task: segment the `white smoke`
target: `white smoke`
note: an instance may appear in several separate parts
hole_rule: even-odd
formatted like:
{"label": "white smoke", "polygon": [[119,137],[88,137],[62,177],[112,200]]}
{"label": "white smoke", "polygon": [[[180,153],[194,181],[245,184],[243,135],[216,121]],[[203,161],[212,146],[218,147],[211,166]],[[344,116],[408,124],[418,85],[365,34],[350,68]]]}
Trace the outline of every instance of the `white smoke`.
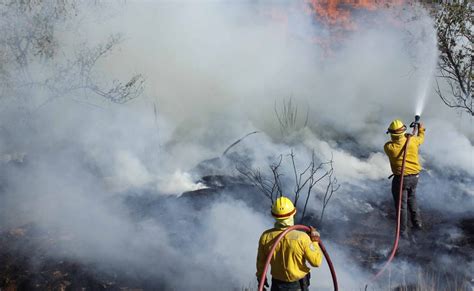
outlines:
{"label": "white smoke", "polygon": [[[300,4],[192,1],[188,2],[135,2],[84,7],[73,31],[65,28],[59,34],[69,54],[83,41],[98,43],[111,33],[120,32],[125,38],[119,49],[98,64],[103,73],[119,77],[138,72],[145,74],[147,87],[142,97],[122,105],[113,105],[90,96],[84,98],[95,106],[85,105],[67,98],[50,102],[32,115],[33,129],[11,126],[11,136],[2,137],[3,162],[9,162],[26,152],[25,167],[8,174],[8,190],[0,198],[1,217],[5,224],[16,226],[32,221],[48,228],[57,228],[73,237],[78,246],[64,243],[65,255],[81,261],[129,265],[163,278],[170,288],[203,290],[239,288],[255,283],[255,258],[259,234],[272,224],[271,219],[240,201],[220,200],[198,210],[172,204],[163,216],[136,221],[122,198],[137,195],[148,195],[157,200],[174,198],[183,192],[206,188],[191,171],[199,162],[221,156],[226,147],[246,133],[257,130],[262,132],[245,139],[232,150],[249,156],[254,167],[267,170],[270,160],[295,150],[299,167],[306,165],[313,149],[322,161],[333,159],[343,201],[334,207],[336,214],[342,216],[350,205],[364,213],[372,211],[364,199],[374,194],[351,196],[353,188],[372,191],[371,185],[390,175],[389,163],[383,152],[386,128],[393,118],[402,118],[407,124],[413,117],[417,96],[433,74],[428,71],[437,48],[432,44],[432,21],[420,7],[410,10],[384,11],[374,16],[380,25],[366,24],[359,18],[359,29],[351,33],[330,56],[312,40],[315,32],[327,33]],[[425,144],[420,149],[425,163],[437,169],[445,168],[473,177],[473,127],[464,121],[458,128],[456,115],[436,98],[430,98],[421,117],[427,128]],[[281,136],[274,110],[275,102],[294,96],[301,117],[308,112],[308,126],[293,133],[288,142]],[[331,248],[332,240],[327,241],[328,250],[335,259],[343,290],[362,282],[355,274],[366,275],[348,262],[350,250]],[[327,271],[315,271],[314,288],[331,286]],[[271,16],[272,9],[289,13],[289,22]],[[389,21],[394,14],[401,13],[403,21],[393,26]],[[472,197],[470,181],[457,186]],[[414,75],[413,67],[426,57],[426,64]],[[9,127],[12,111],[1,117]],[[291,178],[292,168],[288,165],[283,171]],[[403,23],[412,16],[418,17],[415,23]],[[316,200],[310,202],[311,209],[319,209]],[[99,19],[104,9],[111,18]],[[445,194],[430,190],[432,198]],[[439,209],[447,205],[433,203],[433,207]],[[416,46],[406,41],[415,36]],[[390,193],[376,193],[380,199]],[[444,176],[441,182],[450,183]]]}
{"label": "white smoke", "polygon": [[[467,136],[463,135],[456,126],[445,121],[437,120],[430,120],[431,127],[434,129],[427,131],[426,144],[429,144],[426,151],[432,159],[433,164],[435,164],[439,167],[446,169],[447,171],[456,170],[464,172],[472,177],[474,174],[474,146]],[[437,141],[445,141],[443,142],[435,142]]]}
{"label": "white smoke", "polygon": [[162,178],[162,183],[158,188],[160,192],[165,193],[180,194],[187,191],[193,191],[208,188],[201,182],[195,183],[190,174],[179,170],[178,170],[170,176],[166,176]]}

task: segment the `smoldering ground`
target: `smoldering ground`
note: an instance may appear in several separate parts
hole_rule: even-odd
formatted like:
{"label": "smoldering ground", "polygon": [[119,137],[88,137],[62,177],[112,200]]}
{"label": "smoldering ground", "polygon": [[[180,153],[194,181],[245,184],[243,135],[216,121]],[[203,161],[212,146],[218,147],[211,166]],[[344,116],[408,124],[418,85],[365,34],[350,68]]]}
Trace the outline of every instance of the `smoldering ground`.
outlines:
{"label": "smoldering ground", "polygon": [[[369,256],[382,260],[389,248],[394,219],[388,177],[390,169],[382,150],[387,125],[393,118],[401,118],[408,123],[414,115],[420,93],[428,95],[422,117],[427,128],[426,143],[420,148],[426,170],[422,175],[419,188],[420,205],[444,230],[437,230],[436,224],[430,227],[427,237],[434,240],[436,233],[442,232],[447,248],[455,246],[453,233],[464,233],[456,224],[459,219],[472,217],[473,133],[470,121],[445,107],[430,91],[419,93],[431,82],[433,57],[436,53],[431,20],[422,7],[395,7],[372,13],[361,11],[356,15],[357,29],[350,31],[330,53],[319,46],[313,36],[330,35],[331,31],[303,8],[305,3],[213,3],[192,1],[173,3],[137,2],[121,4],[79,5],[78,15],[56,33],[65,57],[84,43],[97,44],[113,33],[122,33],[125,39],[116,50],[98,63],[96,69],[97,79],[118,78],[141,72],[146,78],[146,88],[142,96],[124,104],[111,104],[86,91],[72,92],[65,98],[55,99],[31,114],[22,111],[24,91],[29,92],[27,102],[37,103],[49,97],[47,90],[21,87],[22,98],[16,98],[15,91],[3,99],[1,149],[4,159],[0,200],[1,230],[6,231],[34,223],[43,232],[55,234],[54,244],[48,241],[34,241],[20,251],[32,257],[31,264],[36,266],[49,259],[67,260],[85,265],[97,272],[127,278],[148,288],[203,290],[242,288],[255,285],[255,258],[259,234],[273,224],[268,212],[270,200],[243,180],[236,168],[243,160],[252,168],[268,172],[268,165],[283,155],[282,171],[286,180],[291,182],[292,170],[287,154],[294,150],[298,169],[304,169],[314,149],[319,162],[333,159],[336,175],[341,186],[326,210],[322,235],[333,257],[343,290],[360,289],[377,265]],[[298,108],[297,123],[286,131],[281,129],[275,113],[291,97]],[[331,288],[331,281],[325,266],[314,272],[313,287]],[[319,184],[309,202],[310,213],[316,217],[321,211],[321,192],[325,185]],[[418,258],[402,257],[410,271],[417,271],[425,253]],[[260,131],[236,145],[225,158],[222,152],[238,138],[251,131]],[[216,174],[234,179],[230,184],[206,181],[203,177]],[[55,69],[40,63],[30,72],[35,78]],[[454,267],[456,260],[447,260],[444,256],[432,255],[432,262]],[[472,245],[466,245],[468,251],[462,262],[472,266]],[[38,246],[45,252],[35,256],[32,245]],[[394,286],[402,280],[394,274]]]}

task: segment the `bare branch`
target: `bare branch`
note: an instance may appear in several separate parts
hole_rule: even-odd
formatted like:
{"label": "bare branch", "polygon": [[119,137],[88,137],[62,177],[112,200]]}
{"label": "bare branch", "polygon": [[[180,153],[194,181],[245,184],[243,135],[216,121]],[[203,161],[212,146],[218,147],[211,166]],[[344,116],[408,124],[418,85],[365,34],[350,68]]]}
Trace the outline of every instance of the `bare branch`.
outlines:
{"label": "bare branch", "polygon": [[242,137],[236,141],[226,148],[222,155],[223,156],[225,156],[230,149],[239,143],[244,139],[249,136],[260,132],[258,131],[254,131],[252,132],[251,132]]}
{"label": "bare branch", "polygon": [[283,100],[280,107],[277,106],[277,102],[275,100],[274,109],[275,115],[278,121],[280,127],[280,131],[283,136],[287,136],[293,132],[305,127],[308,125],[309,115],[309,108],[307,108],[306,116],[302,125],[298,121],[298,106],[293,103],[293,99],[291,97],[287,100]]}
{"label": "bare branch", "polygon": [[[294,181],[293,190],[294,188],[294,204],[298,209],[298,202],[303,191],[306,195],[301,218],[302,221],[305,217],[309,200],[313,192],[314,187],[324,179],[328,180],[325,194],[323,196],[323,208],[320,220],[321,221],[324,214],[324,210],[327,206],[333,195],[339,188],[337,180],[334,176],[333,160],[317,163],[314,149],[311,154],[311,159],[308,164],[303,170],[299,170],[296,164],[296,155],[292,149],[287,156],[291,165],[293,171]],[[253,170],[246,166],[239,169],[238,170],[250,183],[256,187],[266,196],[271,199],[273,204],[275,198],[283,196],[283,188],[280,179],[282,175],[279,170],[283,163],[283,155],[280,155],[276,161],[270,165],[271,174],[267,178],[258,170]]]}
{"label": "bare branch", "polygon": [[[28,95],[24,89],[46,89],[45,99],[39,102],[24,106],[28,112],[36,111],[59,98],[69,98],[75,102],[92,105],[89,100],[79,101],[76,91],[83,90],[85,96],[90,91],[114,103],[124,103],[141,95],[144,89],[145,78],[140,74],[135,74],[130,79],[123,81],[115,80],[105,85],[99,85],[100,78],[95,72],[99,61],[109,55],[122,39],[119,34],[114,34],[102,43],[91,47],[84,42],[74,56],[69,56],[63,48],[62,44],[55,34],[57,27],[66,23],[68,19],[75,17],[77,13],[76,0],[61,1],[6,1],[0,2],[0,8],[2,8],[2,16],[0,20],[0,62],[0,81],[3,88],[7,87],[14,92],[13,96],[21,96]],[[37,65],[45,66],[44,75],[33,73]]]}

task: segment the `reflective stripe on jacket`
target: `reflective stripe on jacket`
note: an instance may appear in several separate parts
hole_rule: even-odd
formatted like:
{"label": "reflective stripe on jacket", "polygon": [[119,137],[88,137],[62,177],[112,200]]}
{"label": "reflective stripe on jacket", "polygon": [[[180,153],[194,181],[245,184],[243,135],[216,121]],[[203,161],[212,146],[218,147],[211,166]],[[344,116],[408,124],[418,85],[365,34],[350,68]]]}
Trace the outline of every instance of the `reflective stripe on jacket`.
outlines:
{"label": "reflective stripe on jacket", "polygon": [[[401,175],[401,170],[403,158],[403,149],[407,139],[405,134],[398,136],[392,136],[391,141],[388,141],[384,146],[384,150],[389,158],[390,163],[393,174],[397,175]],[[424,141],[425,128],[420,128],[417,136],[412,136],[408,145],[404,175],[418,174],[422,169],[421,165],[419,161],[418,152],[419,147]]]}
{"label": "reflective stripe on jacket", "polygon": [[[312,242],[308,234],[304,232],[294,230],[287,233],[276,248],[271,261],[271,272],[272,278],[282,281],[288,282],[292,282],[300,280],[308,274],[311,269],[305,265],[307,260],[314,268],[320,266],[322,261],[322,252],[317,242]],[[257,259],[257,278],[261,277],[266,259],[277,237],[286,228],[273,228],[264,232],[260,238]]]}

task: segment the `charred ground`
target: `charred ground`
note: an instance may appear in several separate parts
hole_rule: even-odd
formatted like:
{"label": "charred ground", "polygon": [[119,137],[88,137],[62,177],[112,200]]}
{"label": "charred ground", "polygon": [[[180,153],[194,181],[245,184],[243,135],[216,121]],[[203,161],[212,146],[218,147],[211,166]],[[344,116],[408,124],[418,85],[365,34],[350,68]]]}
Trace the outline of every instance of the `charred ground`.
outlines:
{"label": "charred ground", "polygon": [[[74,260],[69,252],[78,240],[67,232],[42,228],[33,222],[19,226],[0,230],[0,289],[9,291],[20,290],[167,290],[166,278],[157,277],[128,266],[106,263],[100,264]],[[474,218],[471,213],[452,214],[433,209],[425,208],[421,202],[424,224],[424,229],[414,234],[410,240],[402,241],[393,266],[390,271],[392,290],[421,290],[435,286],[439,290],[466,290],[471,288],[470,265],[474,259]],[[129,192],[121,201],[134,221],[153,220],[159,221],[171,229],[176,229],[171,238],[174,244],[183,245],[193,242],[193,231],[198,231],[202,226],[197,218],[199,214],[208,210],[208,205],[220,201],[240,201],[256,211],[266,214],[271,203],[267,198],[241,176],[219,175],[205,175],[200,180],[207,188],[186,192],[179,196],[158,197],[152,193]],[[318,225],[318,215],[313,210],[305,217],[303,223],[318,226],[324,240],[328,241],[330,248],[343,248],[349,251],[352,262],[366,270],[368,274],[376,272],[377,268],[383,263],[390,250],[393,240],[395,214],[391,197],[380,195],[381,199],[362,201],[357,198],[359,189],[351,193],[353,201],[349,202],[343,197],[336,197],[333,205],[352,205],[342,216],[329,213],[322,224]],[[394,279],[403,277],[408,282],[412,282],[414,278],[419,283],[401,283]],[[379,280],[386,283],[389,279],[387,273]],[[194,225],[195,230],[185,230],[180,227],[188,227]],[[378,186],[382,189],[386,181],[380,181]],[[178,208],[183,211],[177,213],[169,210]],[[374,284],[368,290],[377,290]],[[418,270],[415,274],[407,268],[410,264],[410,270]]]}

